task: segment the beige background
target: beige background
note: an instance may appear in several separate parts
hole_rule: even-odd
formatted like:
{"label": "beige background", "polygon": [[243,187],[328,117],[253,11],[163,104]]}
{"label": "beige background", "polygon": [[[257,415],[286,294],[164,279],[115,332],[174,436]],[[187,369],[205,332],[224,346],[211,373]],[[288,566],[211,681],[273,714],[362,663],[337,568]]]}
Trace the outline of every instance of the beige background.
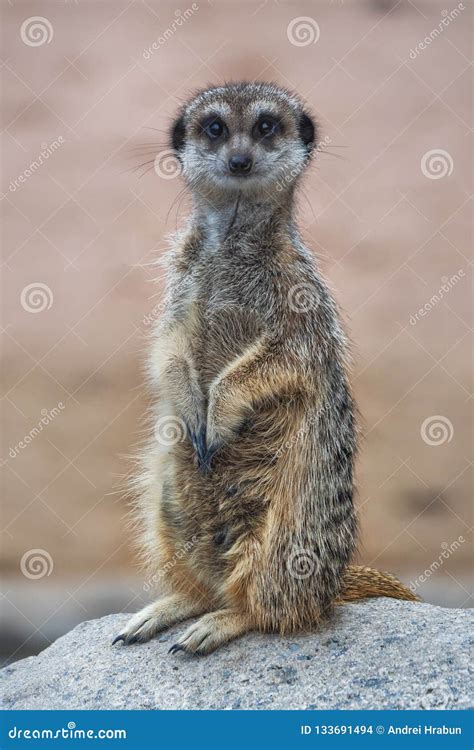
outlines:
{"label": "beige background", "polygon": [[[299,92],[316,114],[328,144],[307,176],[299,204],[303,236],[321,259],[322,267],[343,309],[354,345],[354,387],[363,418],[363,440],[357,475],[362,529],[360,560],[393,571],[412,583],[459,537],[464,538],[418,590],[430,602],[469,606],[470,539],[472,482],[470,242],[471,238],[471,87],[469,64],[472,9],[470,2],[419,54],[415,49],[457,5],[419,0],[394,2],[225,2],[200,0],[182,25],[175,22],[192,4],[134,0],[30,2],[2,0],[3,224],[3,363],[4,397],[2,525],[5,594],[2,610],[7,655],[13,659],[42,647],[75,622],[118,609],[135,609],[144,597],[143,580],[133,562],[120,479],[127,470],[126,456],[138,441],[147,399],[141,367],[149,328],[146,317],[162,299],[162,271],[147,265],[166,248],[165,236],[179,225],[188,210],[180,179],[164,179],[153,170],[153,157],[165,149],[168,124],[179,104],[197,87],[234,79],[274,80]],[[300,16],[308,17],[315,41],[298,47],[289,40],[287,26]],[[22,23],[39,15],[50,41],[33,47],[22,39]],[[423,155],[442,149],[448,175],[422,173]],[[17,446],[60,401],[65,407],[25,448]],[[412,318],[455,273],[459,278],[419,321]],[[28,286],[46,284],[44,311],[31,312],[32,299]],[[445,424],[428,445],[419,432],[426,419]],[[29,165],[54,141],[53,153],[28,176]],[[28,568],[28,555],[38,548],[46,567]],[[148,173],[130,171],[151,158]],[[145,52],[170,28],[158,49]]]}

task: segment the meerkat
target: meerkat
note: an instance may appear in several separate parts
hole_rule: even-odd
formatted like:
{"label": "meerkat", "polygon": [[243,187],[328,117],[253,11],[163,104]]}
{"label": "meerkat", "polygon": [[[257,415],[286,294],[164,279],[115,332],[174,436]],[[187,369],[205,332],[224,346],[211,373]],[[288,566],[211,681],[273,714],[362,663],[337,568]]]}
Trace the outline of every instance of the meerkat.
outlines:
{"label": "meerkat", "polygon": [[[148,374],[155,399],[153,418],[157,428],[145,451],[136,487],[142,549],[152,577],[163,570],[167,593],[135,615],[113,642],[142,643],[178,622],[199,616],[169,650],[204,655],[247,631],[293,633],[315,629],[328,618],[335,604],[379,595],[411,600],[418,598],[392,575],[350,564],[356,548],[358,524],[353,499],[353,468],[357,444],[356,411],[348,380],[348,346],[336,306],[312,253],[303,245],[295,221],[295,190],[318,145],[314,121],[297,95],[268,83],[235,83],[202,90],[182,108],[172,128],[171,141],[193,200],[193,211],[185,229],[174,237],[168,263],[167,306],[154,334]],[[175,430],[175,439],[161,439],[159,430]]]}

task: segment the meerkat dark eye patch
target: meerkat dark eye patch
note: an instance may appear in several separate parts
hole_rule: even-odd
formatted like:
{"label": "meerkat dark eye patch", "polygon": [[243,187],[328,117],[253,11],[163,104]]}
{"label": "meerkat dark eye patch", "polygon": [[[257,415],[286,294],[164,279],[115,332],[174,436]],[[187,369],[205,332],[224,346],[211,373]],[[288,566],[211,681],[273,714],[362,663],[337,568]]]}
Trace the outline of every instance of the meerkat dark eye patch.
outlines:
{"label": "meerkat dark eye patch", "polygon": [[184,147],[185,143],[185,129],[184,118],[180,117],[173,125],[172,132],[172,144],[175,151],[179,153]]}
{"label": "meerkat dark eye patch", "polygon": [[299,120],[298,126],[299,134],[301,138],[309,153],[311,152],[314,146],[316,135],[315,125],[310,117],[306,113],[302,113]]}
{"label": "meerkat dark eye patch", "polygon": [[211,115],[201,122],[200,125],[201,132],[205,134],[209,139],[214,141],[220,138],[224,137],[229,133],[226,125],[220,117],[213,115]]}
{"label": "meerkat dark eye patch", "polygon": [[257,140],[268,139],[281,132],[282,128],[280,120],[271,114],[266,114],[262,113],[253,127],[252,132],[253,137]]}

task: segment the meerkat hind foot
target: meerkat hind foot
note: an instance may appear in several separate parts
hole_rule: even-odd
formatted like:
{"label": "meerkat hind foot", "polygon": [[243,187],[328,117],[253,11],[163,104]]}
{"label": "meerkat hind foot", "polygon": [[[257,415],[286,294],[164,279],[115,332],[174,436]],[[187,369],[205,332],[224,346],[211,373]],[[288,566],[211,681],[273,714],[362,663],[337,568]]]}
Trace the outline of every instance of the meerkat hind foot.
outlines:
{"label": "meerkat hind foot", "polygon": [[179,651],[199,655],[209,654],[217,648],[244,633],[250,631],[252,627],[248,616],[233,610],[225,609],[206,614],[188,628],[178,641],[169,649],[169,653],[175,653]]}
{"label": "meerkat hind foot", "polygon": [[120,641],[127,645],[139,642],[143,643],[153,638],[156,634],[165,630],[179,622],[200,614],[204,611],[204,607],[179,595],[172,595],[161,598],[144,608],[130,618],[124,631],[114,638],[112,645]]}

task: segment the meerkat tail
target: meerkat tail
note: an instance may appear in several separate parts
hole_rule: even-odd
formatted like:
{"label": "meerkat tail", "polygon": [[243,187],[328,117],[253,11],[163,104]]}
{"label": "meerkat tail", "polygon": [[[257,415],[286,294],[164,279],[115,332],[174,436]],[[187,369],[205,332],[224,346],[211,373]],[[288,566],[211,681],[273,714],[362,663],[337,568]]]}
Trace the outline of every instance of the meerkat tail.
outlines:
{"label": "meerkat tail", "polygon": [[414,601],[420,601],[419,597],[394,576],[392,574],[363,566],[349,565],[346,570],[343,579],[343,587],[337,603],[341,603],[374,597],[388,597],[405,600]]}

